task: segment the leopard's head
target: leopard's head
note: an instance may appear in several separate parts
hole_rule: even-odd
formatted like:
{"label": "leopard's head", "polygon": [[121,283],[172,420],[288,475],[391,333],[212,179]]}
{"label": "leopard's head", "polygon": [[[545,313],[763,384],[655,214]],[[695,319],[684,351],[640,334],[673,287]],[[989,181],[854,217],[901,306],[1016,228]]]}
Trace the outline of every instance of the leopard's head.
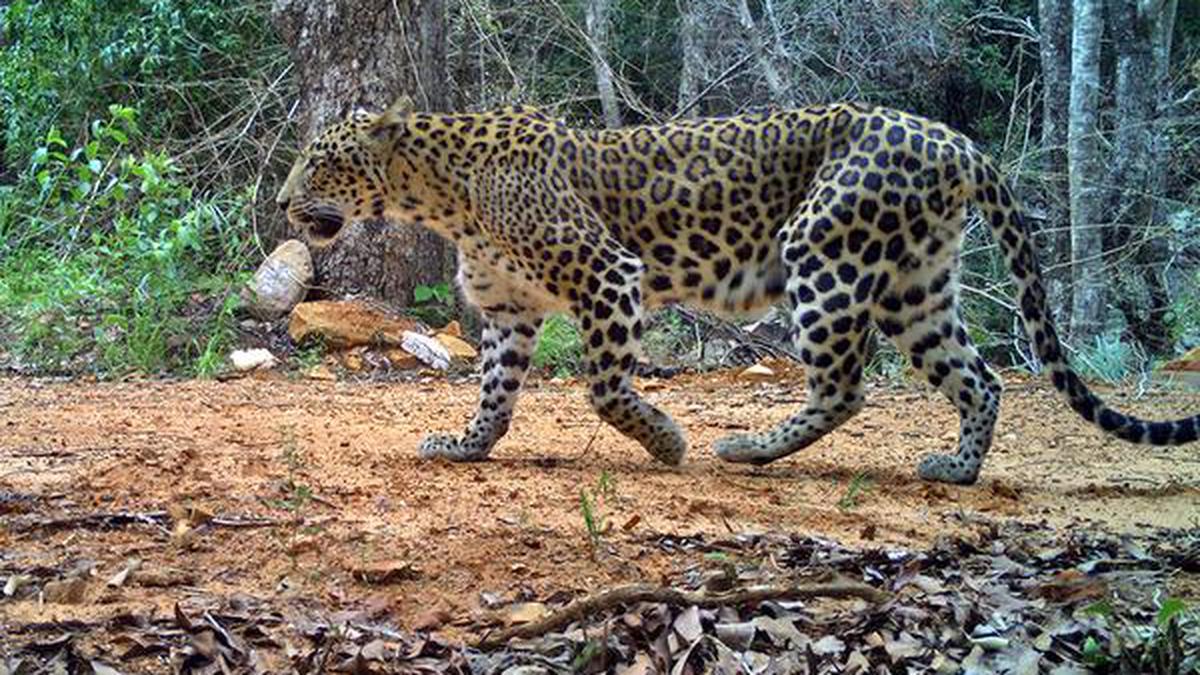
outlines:
{"label": "leopard's head", "polygon": [[298,156],[284,184],[276,196],[276,203],[286,213],[289,220],[311,246],[321,249],[333,243],[352,221],[383,217],[387,204],[387,151],[383,130],[398,117],[405,115],[411,110],[411,102],[406,96],[381,113],[355,109],[343,120],[326,128]]}

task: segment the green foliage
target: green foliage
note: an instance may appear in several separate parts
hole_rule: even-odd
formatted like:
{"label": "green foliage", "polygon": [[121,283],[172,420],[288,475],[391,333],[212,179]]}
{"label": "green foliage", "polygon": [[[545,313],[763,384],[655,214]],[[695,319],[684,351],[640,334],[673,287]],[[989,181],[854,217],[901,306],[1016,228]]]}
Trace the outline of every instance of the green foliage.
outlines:
{"label": "green foliage", "polygon": [[617,499],[616,481],[610,473],[603,470],[594,489],[581,488],[579,492],[580,511],[588,538],[589,545],[594,556],[599,549],[603,539],[610,526],[607,514],[608,509]]}
{"label": "green foliage", "polygon": [[535,368],[551,370],[556,376],[566,376],[576,372],[583,357],[583,343],[579,332],[568,318],[562,315],[552,315],[544,323],[532,359]]}
{"label": "green foliage", "polygon": [[585,489],[581,488],[579,494],[581,515],[583,519],[589,543],[593,551],[600,546],[605,519],[598,511],[598,506],[594,497]]}
{"label": "green foliage", "polygon": [[876,340],[877,348],[873,351],[865,369],[865,375],[870,376],[881,377],[889,381],[900,381],[904,379],[905,370],[909,364],[906,356],[898,350],[890,340]]}
{"label": "green foliage", "polygon": [[1134,368],[1137,361],[1135,351],[1130,344],[1125,342],[1116,334],[1097,335],[1092,346],[1083,346],[1073,357],[1072,363],[1081,376],[1102,381],[1111,384],[1115,384],[1126,378]]}
{"label": "green foliage", "polygon": [[1080,648],[1083,663],[1102,672],[1141,673],[1156,675],[1178,675],[1200,673],[1200,654],[1186,643],[1186,635],[1195,635],[1200,628],[1200,612],[1191,609],[1181,599],[1169,597],[1161,602],[1152,622],[1121,615],[1108,601],[1099,601],[1080,610],[1082,614],[1095,618],[1107,629],[1087,636]]}
{"label": "green foliage", "polygon": [[858,506],[862,497],[873,488],[873,484],[866,472],[859,472],[849,482],[843,495],[839,500],[837,505],[840,511],[848,511],[852,510]]}
{"label": "green foliage", "polygon": [[148,373],[182,367],[202,375],[215,373],[233,333],[235,299],[229,291],[241,279],[239,272],[250,252],[244,193],[199,198],[182,182],[178,166],[166,153],[133,150],[139,131],[135,110],[114,104],[108,118],[91,123],[86,141],[73,148],[53,126],[32,152],[28,168],[17,185],[0,196],[0,320],[0,330],[14,335],[14,354],[23,361],[51,370],[91,368],[103,373],[135,370]]}
{"label": "green foliage", "polygon": [[674,308],[666,308],[652,314],[648,320],[642,341],[646,356],[655,364],[668,364],[679,360],[680,356],[687,356],[692,349],[696,338],[693,332],[685,322],[682,316]]}
{"label": "green foliage", "polygon": [[147,115],[143,121],[153,138],[183,137],[210,116],[219,115],[245,100],[235,98],[242,79],[279,52],[264,5],[223,0],[174,1],[170,0],[16,0],[0,12],[4,47],[0,52],[0,109],[7,111],[3,119],[5,158],[10,165],[24,161],[52,126],[58,126],[70,140],[88,119],[101,111],[95,105],[115,99],[138,102]]}
{"label": "green foliage", "polygon": [[421,304],[432,302],[447,303],[452,302],[453,296],[448,283],[444,282],[432,285],[418,285],[414,290],[414,303]]}
{"label": "green foliage", "polygon": [[454,293],[449,283],[442,282],[437,284],[427,285],[419,285],[414,288],[412,304],[409,308],[410,313],[431,325],[442,326],[449,322],[455,315]]}

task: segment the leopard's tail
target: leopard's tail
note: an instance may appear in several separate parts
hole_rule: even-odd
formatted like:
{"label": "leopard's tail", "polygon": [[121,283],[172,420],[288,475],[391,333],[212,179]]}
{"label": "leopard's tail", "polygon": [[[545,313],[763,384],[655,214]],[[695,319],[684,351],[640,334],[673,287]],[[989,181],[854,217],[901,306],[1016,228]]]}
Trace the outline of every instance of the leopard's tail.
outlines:
{"label": "leopard's tail", "polygon": [[1071,407],[1084,418],[1110,434],[1130,442],[1158,446],[1177,445],[1194,441],[1200,436],[1200,415],[1169,421],[1148,421],[1113,410],[1086,386],[1069,364],[1049,311],[1044,285],[1032,244],[1032,237],[1018,202],[990,160],[982,154],[975,154],[970,182],[974,192],[973,200],[986,218],[1015,282],[1020,313],[1028,336],[1045,368],[1049,371],[1054,387],[1065,396]]}

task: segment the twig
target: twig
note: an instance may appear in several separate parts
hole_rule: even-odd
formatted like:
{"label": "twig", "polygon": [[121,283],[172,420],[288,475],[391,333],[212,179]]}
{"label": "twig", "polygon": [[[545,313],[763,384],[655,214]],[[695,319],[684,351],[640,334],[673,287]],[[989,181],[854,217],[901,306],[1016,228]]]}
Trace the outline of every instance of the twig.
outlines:
{"label": "twig", "polygon": [[121,512],[88,514],[26,523],[15,529],[26,530],[55,530],[96,527],[113,527],[136,524],[147,524],[159,527],[169,518],[166,511],[156,511],[154,512]]}
{"label": "twig", "polygon": [[[19,531],[46,530],[53,531],[67,529],[106,527],[111,528],[129,525],[146,524],[166,531],[165,524],[171,519],[167,511],[154,511],[152,512],[125,512],[97,513],[21,523],[12,529]],[[216,527],[243,528],[279,526],[283,521],[268,519],[232,516],[233,517],[217,517],[200,524]]]}
{"label": "twig", "polygon": [[505,629],[481,638],[477,644],[480,649],[497,648],[513,638],[531,638],[563,628],[574,622],[621,605],[649,602],[706,608],[760,603],[771,600],[792,600],[818,597],[837,598],[860,598],[873,603],[882,603],[891,598],[889,594],[868,585],[847,579],[840,575],[830,574],[815,582],[782,586],[760,586],[719,593],[694,592],[672,588],[638,584],[620,587],[574,602],[540,620]]}
{"label": "twig", "polygon": [[216,527],[241,528],[272,527],[284,524],[284,521],[273,519],[239,518],[222,518],[218,517],[211,520],[206,524]]}

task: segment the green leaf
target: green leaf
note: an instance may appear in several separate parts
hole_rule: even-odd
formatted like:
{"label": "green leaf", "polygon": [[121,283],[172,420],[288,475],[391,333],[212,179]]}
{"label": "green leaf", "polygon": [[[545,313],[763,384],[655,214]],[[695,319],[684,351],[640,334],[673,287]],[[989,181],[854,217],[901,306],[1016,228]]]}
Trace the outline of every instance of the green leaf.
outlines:
{"label": "green leaf", "polygon": [[433,289],[431,287],[423,285],[419,285],[414,288],[414,301],[417,303],[426,303],[433,299],[435,294]]}
{"label": "green leaf", "polygon": [[1092,636],[1088,636],[1085,641],[1082,648],[1082,655],[1085,663],[1092,665],[1099,665],[1107,662],[1107,656],[1104,652],[1103,646]]}
{"label": "green leaf", "polygon": [[56,127],[52,127],[47,134],[46,141],[47,145],[55,145],[64,148],[68,147],[68,144],[61,135],[60,131]]}
{"label": "green leaf", "polygon": [[1188,610],[1187,607],[1183,601],[1177,598],[1169,598],[1164,601],[1157,614],[1156,619],[1157,625],[1161,628],[1165,628],[1170,621],[1176,616]]}
{"label": "green leaf", "polygon": [[1101,600],[1082,608],[1081,613],[1086,615],[1090,615],[1106,617],[1110,617],[1114,614],[1114,610],[1109,601]]}

